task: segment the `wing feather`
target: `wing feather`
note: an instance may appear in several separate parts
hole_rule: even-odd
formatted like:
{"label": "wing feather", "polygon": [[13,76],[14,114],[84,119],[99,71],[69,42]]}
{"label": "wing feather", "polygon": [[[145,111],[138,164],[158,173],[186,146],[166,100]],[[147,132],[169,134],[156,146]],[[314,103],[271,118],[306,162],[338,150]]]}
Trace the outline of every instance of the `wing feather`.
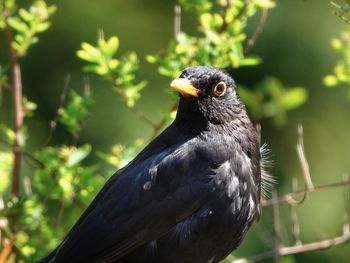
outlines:
{"label": "wing feather", "polygon": [[55,262],[111,262],[121,258],[138,247],[159,237],[168,231],[179,222],[197,210],[208,198],[206,191],[208,187],[208,177],[203,176],[208,172],[208,164],[199,156],[190,151],[189,145],[185,143],[178,148],[174,147],[165,149],[158,154],[132,164],[116,174],[109,180],[60,246],[55,257]]}

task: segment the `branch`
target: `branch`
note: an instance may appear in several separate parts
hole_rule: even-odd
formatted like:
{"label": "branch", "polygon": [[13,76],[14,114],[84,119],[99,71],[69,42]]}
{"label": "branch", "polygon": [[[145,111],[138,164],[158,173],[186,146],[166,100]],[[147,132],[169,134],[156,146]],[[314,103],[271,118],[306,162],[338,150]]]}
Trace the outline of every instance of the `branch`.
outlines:
{"label": "branch", "polygon": [[307,163],[305,152],[304,150],[303,133],[303,129],[302,125],[299,124],[297,129],[298,135],[298,142],[296,146],[296,148],[298,156],[302,170],[305,183],[307,189],[311,189],[309,190],[312,191],[314,187],[312,181],[309,169],[308,161]]}
{"label": "branch", "polygon": [[[43,168],[44,166],[44,164],[42,163],[37,159],[29,152],[24,151],[19,149],[20,154],[24,157],[27,157],[27,159],[25,159],[29,165],[35,168]],[[12,144],[8,142],[4,139],[0,137],[0,143],[5,145],[11,148],[13,148],[13,146]]]}
{"label": "branch", "polygon": [[258,38],[262,32],[264,27],[265,26],[268,14],[268,10],[267,8],[263,8],[262,11],[258,24],[258,25],[255,31],[252,36],[248,39],[246,46],[244,50],[244,53],[248,53],[252,48],[256,42]]}
{"label": "branch", "polygon": [[[229,24],[227,23],[226,16],[227,12],[230,7],[231,3],[230,4],[230,0],[226,0],[226,2],[223,8],[223,12],[222,16],[223,22],[221,27],[219,31],[219,33],[223,33],[227,28]],[[242,9],[244,9],[243,7]]]}
{"label": "branch", "polygon": [[329,239],[298,245],[292,246],[287,246],[281,247],[276,251],[270,251],[250,257],[238,259],[230,262],[233,263],[247,263],[251,261],[256,262],[271,258],[273,258],[276,254],[276,253],[280,256],[284,256],[303,253],[313,251],[325,249],[335,246],[343,244],[350,240],[350,228],[348,223],[343,224],[343,231],[342,235]]}
{"label": "branch", "polygon": [[134,107],[126,107],[132,112],[141,120],[143,121],[154,129],[156,129],[157,125],[156,123],[155,123],[146,116],[142,111],[138,109]]}
{"label": "branch", "polygon": [[[162,129],[165,124],[166,124],[167,120],[167,119],[165,116],[164,118],[160,120],[160,121],[154,128],[153,133],[151,137],[151,139],[154,139],[159,133]],[[171,112],[177,109],[177,107],[178,103],[175,103],[171,106],[170,111]]]}
{"label": "branch", "polygon": [[5,17],[5,26],[4,31],[7,48],[11,70],[11,86],[13,102],[13,127],[15,135],[15,141],[13,147],[13,153],[14,159],[12,171],[12,195],[16,197],[19,195],[20,175],[21,155],[20,151],[20,147],[23,141],[21,130],[22,130],[24,114],[22,108],[22,88],[21,71],[17,55],[12,45],[13,39],[13,35],[10,27],[7,22],[8,17]]}
{"label": "branch", "polygon": [[175,5],[174,10],[174,39],[177,40],[179,35],[181,31],[181,6],[179,5]]}
{"label": "branch", "polygon": [[60,96],[59,106],[58,106],[55,117],[50,121],[50,130],[48,138],[46,142],[46,145],[49,145],[51,141],[53,135],[56,129],[58,120],[60,115],[60,110],[64,105],[66,103],[70,80],[70,74],[67,74],[65,80],[65,81],[62,92]]}
{"label": "branch", "polygon": [[[349,194],[350,176],[345,177],[343,181],[316,186],[313,185],[309,169],[304,150],[303,133],[303,129],[301,125],[298,125],[298,141],[296,147],[298,156],[302,171],[305,184],[305,188],[301,190],[294,190],[296,187],[296,181],[293,182],[293,191],[285,195],[278,197],[276,191],[274,191],[272,199],[268,200],[261,200],[261,206],[272,206],[273,210],[273,218],[275,234],[275,245],[273,250],[252,256],[231,261],[231,263],[245,263],[253,261],[256,262],[268,259],[273,259],[277,262],[280,257],[290,255],[325,249],[343,244],[350,241],[350,227],[349,223],[350,219],[349,212],[350,214],[349,207],[350,198]],[[294,206],[301,203],[305,200],[307,193],[339,186],[345,187],[344,195],[345,203],[345,218],[343,226],[342,234],[333,238],[321,240],[309,243],[303,244],[300,238],[300,227],[297,215]],[[291,207],[292,232],[295,244],[292,246],[285,245],[282,239],[281,232],[281,225],[279,211],[279,203],[286,201]],[[297,201],[293,198],[299,195],[303,195],[302,201]]]}
{"label": "branch", "polygon": [[321,190],[345,186],[350,185],[350,181],[339,181],[341,182],[336,182],[325,184],[315,186],[313,189],[300,189],[281,196],[275,199],[261,200],[261,204],[263,207],[270,206],[271,206],[277,203],[286,202],[290,204],[294,204],[292,200],[296,197],[302,195],[306,195],[304,194]]}

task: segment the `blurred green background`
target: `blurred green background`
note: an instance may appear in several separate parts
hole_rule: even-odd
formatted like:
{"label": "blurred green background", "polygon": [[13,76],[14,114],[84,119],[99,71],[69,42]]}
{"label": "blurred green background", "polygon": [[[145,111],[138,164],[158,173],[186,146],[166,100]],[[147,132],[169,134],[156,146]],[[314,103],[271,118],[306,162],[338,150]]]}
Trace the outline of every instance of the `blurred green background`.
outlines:
{"label": "blurred green background", "polygon": [[[277,2],[277,6],[269,11],[266,24],[251,52],[263,57],[263,63],[255,68],[241,68],[233,72],[233,76],[238,83],[250,88],[268,76],[276,76],[287,86],[304,86],[308,91],[308,101],[302,107],[288,113],[288,122],[283,127],[277,127],[269,120],[262,120],[262,141],[268,143],[274,164],[270,171],[278,182],[275,186],[280,194],[290,192],[292,179],[297,177],[302,188],[302,177],[295,146],[297,139],[296,129],[298,123],[303,124],[306,156],[309,162],[311,174],[315,185],[339,181],[350,171],[350,100],[347,87],[326,88],[322,82],[323,77],[331,72],[338,58],[338,54],[330,47],[330,39],[339,36],[341,31],[346,29],[348,25],[332,13],[332,9],[328,0],[319,1],[286,0]],[[96,1],[47,1],[58,6],[58,12],[53,16],[51,29],[41,36],[39,43],[31,49],[22,62],[24,92],[30,100],[38,103],[38,109],[34,117],[26,120],[32,135],[28,143],[28,150],[34,150],[45,145],[49,132],[49,121],[54,118],[67,74],[71,76],[70,86],[78,90],[82,90],[84,76],[81,70],[83,64],[75,55],[82,41],[95,42],[98,29],[103,29],[106,37],[117,35],[121,41],[119,53],[133,50],[137,52],[141,60],[140,69],[137,74],[138,79],[147,80],[149,85],[143,91],[138,106],[151,120],[159,121],[172,104],[174,99],[165,91],[171,80],[160,76],[157,72],[157,67],[146,62],[145,56],[166,48],[173,35],[173,9],[176,1],[133,0],[123,1],[102,0]],[[96,102],[80,136],[79,143],[87,142],[102,151],[109,151],[111,146],[117,143],[128,144],[139,138],[148,141],[152,133],[151,128],[137,118],[111,90],[108,83],[90,75],[90,83]],[[344,200],[341,188],[325,190],[311,194],[304,203],[296,208],[300,220],[302,241],[307,242],[332,237],[340,234],[344,217]],[[270,207],[263,211],[263,218],[250,232],[240,249],[233,254],[238,257],[255,254],[268,249],[271,235],[272,224]],[[289,258],[287,262],[349,262],[350,254],[350,244],[325,250],[297,255],[293,258]],[[0,120],[11,126],[10,103],[9,95],[4,94],[2,100]],[[182,29],[187,32],[196,32],[196,22],[190,13],[184,12],[182,16]],[[291,225],[288,206],[281,206],[283,232],[290,233]],[[68,143],[70,139],[63,129],[58,128],[54,139],[60,143]],[[248,36],[253,33],[260,17],[256,16],[249,21]],[[1,35],[0,58],[6,58],[4,42]],[[95,156],[90,156],[87,162],[93,162],[99,159]]]}

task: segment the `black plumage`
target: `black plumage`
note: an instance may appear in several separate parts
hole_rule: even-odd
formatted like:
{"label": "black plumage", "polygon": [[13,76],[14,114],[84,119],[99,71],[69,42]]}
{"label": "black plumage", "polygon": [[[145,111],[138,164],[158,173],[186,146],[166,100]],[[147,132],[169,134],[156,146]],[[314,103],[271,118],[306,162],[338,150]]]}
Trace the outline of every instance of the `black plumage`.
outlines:
{"label": "black plumage", "polygon": [[244,106],[238,97],[234,80],[225,72],[214,67],[198,66],[188,68],[170,85],[180,92],[180,100],[176,119],[165,131],[154,140],[130,163],[111,177],[57,249],[45,258],[41,262],[170,262],[178,263],[193,262],[219,262],[239,245],[253,221],[259,217],[259,204],[261,188],[261,172],[259,144],[256,132],[250,121]]}

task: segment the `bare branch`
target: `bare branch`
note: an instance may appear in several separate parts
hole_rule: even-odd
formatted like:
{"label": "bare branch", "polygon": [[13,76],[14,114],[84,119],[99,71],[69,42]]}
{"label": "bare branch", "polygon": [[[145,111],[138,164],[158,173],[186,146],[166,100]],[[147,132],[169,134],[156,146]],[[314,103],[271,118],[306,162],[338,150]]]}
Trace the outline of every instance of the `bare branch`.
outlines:
{"label": "bare branch", "polygon": [[[40,168],[44,167],[44,165],[30,153],[25,151],[21,151],[19,148],[21,154],[24,158],[25,161],[31,166],[35,168]],[[14,146],[5,140],[6,139],[0,138],[0,143],[5,145],[11,148]]]}
{"label": "bare branch", "polygon": [[[153,133],[151,137],[151,139],[154,139],[159,133],[162,129],[165,124],[166,124],[167,120],[167,118],[165,117],[163,118],[162,118],[158,124],[154,127]],[[176,110],[177,106],[177,103],[176,103],[171,106],[170,111],[171,112],[175,110]]]}
{"label": "bare branch", "polygon": [[130,110],[141,120],[143,121],[154,129],[158,128],[157,127],[157,124],[155,123],[146,116],[143,112],[144,111],[139,110],[134,107],[126,107]]}
{"label": "bare branch", "polygon": [[[283,242],[282,241],[281,229],[280,214],[279,207],[279,203],[275,203],[273,206],[273,220],[275,236],[276,237],[275,240],[274,251],[276,251],[277,252],[282,245]],[[275,189],[272,193],[273,199],[279,198],[276,191]],[[279,260],[279,254],[277,253],[275,253],[274,258],[275,262],[278,262]]]}
{"label": "bare branch", "polygon": [[20,172],[21,158],[20,147],[23,143],[23,137],[21,132],[22,130],[24,114],[22,107],[22,86],[21,71],[19,63],[17,54],[12,45],[13,41],[13,35],[10,27],[7,22],[8,17],[5,17],[5,25],[4,29],[5,37],[11,70],[11,83],[13,110],[13,128],[15,135],[15,141],[13,147],[13,154],[14,158],[12,170],[12,189],[11,191],[13,196],[19,196],[20,180]]}
{"label": "bare branch", "polygon": [[175,5],[174,10],[174,36],[175,40],[177,40],[179,35],[181,31],[181,6],[179,5]]}
{"label": "bare branch", "polygon": [[55,116],[50,122],[50,130],[48,138],[46,142],[46,145],[49,145],[51,141],[53,135],[55,131],[57,126],[57,122],[59,118],[60,113],[60,109],[62,108],[65,103],[67,99],[67,95],[69,87],[70,79],[71,79],[70,74],[67,74],[65,78],[63,89],[60,96],[59,105],[56,112]]}
{"label": "bare branch", "polygon": [[[296,212],[295,206],[290,206],[291,211],[289,212],[291,213],[292,229],[293,236],[295,243],[295,245],[300,245],[302,244],[300,236],[300,226],[297,213]],[[294,192],[297,188],[297,179],[293,180],[293,190]]]}
{"label": "bare branch", "polygon": [[[227,29],[228,25],[226,18],[227,12],[230,7],[231,3],[230,4],[230,0],[226,0],[226,2],[223,8],[223,12],[222,16],[223,22],[221,27],[219,31],[219,33],[222,33]],[[246,8],[244,7],[243,7],[242,10]]]}
{"label": "bare branch", "polygon": [[316,186],[315,185],[313,189],[309,189],[305,190],[306,189],[300,189],[296,191],[280,196],[276,199],[261,200],[261,204],[263,207],[270,206],[276,203],[286,202],[290,203],[292,202],[290,201],[295,199],[293,198],[301,195],[304,195],[306,191],[308,193],[325,189],[340,187],[342,187],[346,185],[350,185],[350,182],[346,181],[347,182],[341,181],[339,182],[330,183]]}
{"label": "bare branch", "polygon": [[[298,254],[312,251],[326,249],[335,246],[343,244],[350,240],[350,227],[347,223],[343,225],[343,231],[342,235],[332,238],[300,245],[280,247],[277,252],[279,256],[285,256],[294,254]],[[269,251],[267,252],[245,258],[238,259],[231,262],[232,263],[247,263],[251,261],[256,262],[275,257],[276,251]]]}
{"label": "bare branch", "polygon": [[[261,200],[261,206],[272,206],[274,227],[276,239],[275,248],[266,252],[252,256],[231,261],[233,263],[241,263],[256,262],[268,259],[275,259],[276,262],[280,257],[295,254],[305,253],[306,252],[320,250],[343,244],[350,241],[350,228],[349,224],[350,218],[350,195],[349,191],[350,181],[350,177],[346,176],[343,181],[321,185],[314,186],[312,182],[308,164],[305,155],[303,137],[303,130],[301,125],[298,126],[298,135],[297,152],[301,166],[304,180],[305,182],[305,189],[299,190],[295,190],[297,187],[297,180],[293,181],[292,192],[282,196],[278,197],[276,191],[273,192],[272,200]],[[344,219],[342,234],[333,238],[321,240],[309,243],[303,244],[300,237],[300,226],[294,206],[296,204],[300,204],[305,198],[307,193],[336,187],[344,187],[345,211],[345,221]],[[295,245],[289,246],[284,245],[281,235],[281,225],[280,221],[279,208],[278,204],[282,202],[287,202],[291,207],[291,219],[293,226],[292,232],[295,241]],[[295,201],[294,197],[298,196],[303,194],[303,199],[300,201]]]}
{"label": "bare branch", "polygon": [[298,142],[296,147],[298,156],[301,166],[303,175],[306,185],[306,187],[307,189],[312,191],[314,187],[312,181],[310,173],[309,168],[308,162],[307,162],[304,149],[303,134],[303,129],[302,125],[299,124],[297,129],[298,133]]}
{"label": "bare branch", "polygon": [[268,10],[269,9],[266,8],[262,9],[261,15],[256,29],[252,36],[248,39],[246,46],[244,50],[244,53],[249,53],[249,52],[252,48],[256,42],[258,38],[262,32],[266,23],[266,22],[268,15]]}

